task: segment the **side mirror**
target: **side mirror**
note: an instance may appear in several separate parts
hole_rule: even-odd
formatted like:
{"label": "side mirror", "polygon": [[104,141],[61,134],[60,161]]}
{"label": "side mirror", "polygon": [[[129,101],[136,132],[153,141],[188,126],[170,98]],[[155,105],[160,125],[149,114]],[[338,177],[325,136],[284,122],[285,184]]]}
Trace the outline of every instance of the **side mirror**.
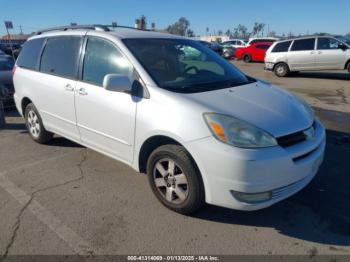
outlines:
{"label": "side mirror", "polygon": [[344,44],[341,44],[337,47],[343,50],[347,50],[348,48],[349,47]]}
{"label": "side mirror", "polygon": [[121,75],[117,74],[108,74],[104,77],[103,84],[103,88],[110,91],[119,92],[131,92],[132,88],[132,84],[128,77],[126,76]]}

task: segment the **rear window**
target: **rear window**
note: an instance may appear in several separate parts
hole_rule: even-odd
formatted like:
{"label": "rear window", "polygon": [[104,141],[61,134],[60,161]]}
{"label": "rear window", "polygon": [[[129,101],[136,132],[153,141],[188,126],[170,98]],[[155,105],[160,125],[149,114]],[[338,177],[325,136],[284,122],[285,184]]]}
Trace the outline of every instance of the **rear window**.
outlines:
{"label": "rear window", "polygon": [[68,37],[59,37],[49,38],[43,53],[40,67],[40,71],[42,72],[56,75],[69,78],[77,78],[78,62],[82,38],[80,37],[70,36]]}
{"label": "rear window", "polygon": [[268,45],[256,45],[256,48],[266,50],[271,46]]}
{"label": "rear window", "polygon": [[17,64],[19,67],[28,68],[26,69],[36,70],[37,68],[39,56],[44,42],[46,38],[38,38],[40,39],[35,39],[27,41],[24,45],[21,51],[17,60]]}
{"label": "rear window", "polygon": [[256,39],[254,40],[253,40],[249,43],[252,44],[257,43],[268,42],[272,42],[270,43],[277,41],[273,39]]}
{"label": "rear window", "polygon": [[276,52],[287,52],[289,49],[290,45],[292,41],[289,41],[285,42],[277,43],[271,52],[275,53]]}
{"label": "rear window", "polygon": [[303,51],[314,50],[315,44],[315,38],[312,38],[308,39],[294,40],[294,42],[292,46],[291,51]]}

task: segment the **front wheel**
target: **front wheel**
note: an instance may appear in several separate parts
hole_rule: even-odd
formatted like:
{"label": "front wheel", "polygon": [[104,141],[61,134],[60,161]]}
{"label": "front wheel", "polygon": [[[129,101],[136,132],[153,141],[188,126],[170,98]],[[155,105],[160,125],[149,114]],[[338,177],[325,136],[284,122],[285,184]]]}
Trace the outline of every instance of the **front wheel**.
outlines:
{"label": "front wheel", "polygon": [[350,75],[350,61],[347,66],[347,70]]}
{"label": "front wheel", "polygon": [[283,63],[281,63],[277,64],[274,68],[274,72],[276,76],[280,77],[284,77],[289,73],[289,69],[287,64]]}
{"label": "front wheel", "polygon": [[34,104],[31,103],[26,106],[25,111],[25,116],[26,126],[29,133],[33,140],[37,142],[42,144],[47,142],[52,139],[53,135],[53,134],[47,131],[46,130],[43,125],[42,120]]}
{"label": "front wheel", "polygon": [[156,149],[149,158],[147,165],[147,172],[150,184],[153,192],[161,203],[173,211],[184,214],[194,213],[196,211],[203,205],[205,201],[203,185],[198,169],[192,158],[186,150],[182,146],[176,145],[165,145]]}

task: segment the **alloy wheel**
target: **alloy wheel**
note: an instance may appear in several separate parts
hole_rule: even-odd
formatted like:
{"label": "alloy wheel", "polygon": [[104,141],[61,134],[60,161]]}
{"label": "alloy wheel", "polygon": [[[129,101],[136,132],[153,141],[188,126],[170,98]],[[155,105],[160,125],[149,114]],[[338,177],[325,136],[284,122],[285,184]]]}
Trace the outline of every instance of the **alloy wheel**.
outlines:
{"label": "alloy wheel", "polygon": [[33,137],[38,138],[40,135],[40,128],[39,119],[35,111],[31,110],[28,113],[27,119],[28,129],[31,134]]}
{"label": "alloy wheel", "polygon": [[183,203],[186,199],[189,191],[189,187],[186,175],[183,171],[181,167],[172,159],[162,159],[157,161],[154,167],[153,173],[153,177],[155,185],[157,189],[160,193],[163,198],[167,201],[174,204],[179,204]]}

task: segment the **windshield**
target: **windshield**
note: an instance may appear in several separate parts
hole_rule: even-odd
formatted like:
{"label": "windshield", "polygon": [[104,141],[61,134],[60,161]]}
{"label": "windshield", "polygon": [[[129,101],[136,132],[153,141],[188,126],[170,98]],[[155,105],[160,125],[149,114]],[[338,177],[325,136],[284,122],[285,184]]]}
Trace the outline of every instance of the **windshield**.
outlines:
{"label": "windshield", "polygon": [[246,76],[233,66],[207,47],[200,43],[195,41],[183,39],[125,39],[124,42],[130,50],[147,71],[159,87],[173,91],[187,93],[208,91],[240,85],[247,84],[255,80]]}
{"label": "windshield", "polygon": [[341,41],[346,43],[346,44],[350,45],[350,37],[342,36],[336,36],[334,37]]}

